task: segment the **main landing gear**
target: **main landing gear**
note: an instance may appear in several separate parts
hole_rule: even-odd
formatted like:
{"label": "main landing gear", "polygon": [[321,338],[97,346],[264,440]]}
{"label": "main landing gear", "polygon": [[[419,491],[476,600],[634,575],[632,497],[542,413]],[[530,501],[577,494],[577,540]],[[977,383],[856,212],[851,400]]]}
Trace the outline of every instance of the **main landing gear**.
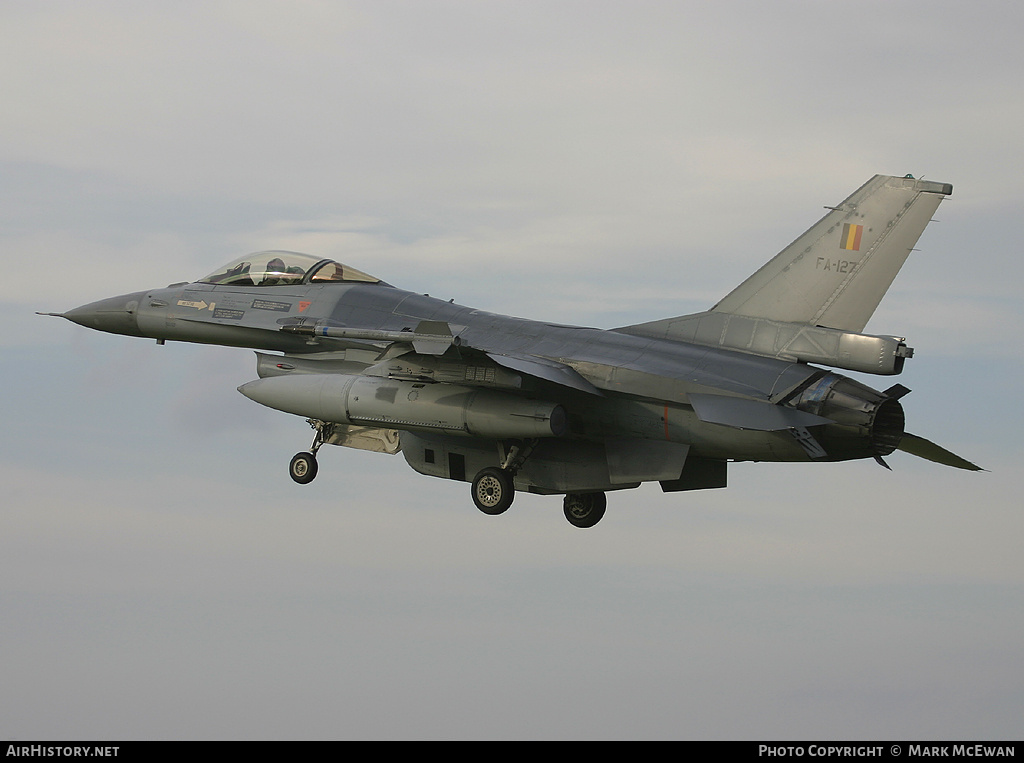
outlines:
{"label": "main landing gear", "polygon": [[601,492],[591,493],[571,493],[566,495],[563,502],[563,508],[566,519],[574,526],[580,528],[590,528],[597,524],[604,516],[607,502],[605,493]]}
{"label": "main landing gear", "polygon": [[[495,516],[506,512],[511,506],[515,497],[514,476],[532,452],[534,443],[514,445],[505,450],[502,446],[500,467],[487,467],[478,472],[471,484],[471,496],[476,507],[485,514]],[[335,424],[312,419],[306,420],[316,432],[309,450],[297,453],[293,456],[289,465],[289,474],[292,480],[300,484],[308,484],[314,480],[318,471],[316,455],[320,447],[332,437],[335,431]],[[591,528],[604,517],[607,500],[604,492],[567,493],[562,501],[565,518],[574,526],[580,528]]]}
{"label": "main landing gear", "polygon": [[488,515],[498,515],[508,510],[515,497],[513,481],[515,474],[532,452],[537,441],[529,441],[521,447],[517,443],[507,446],[503,443],[498,443],[501,468],[487,467],[477,473],[471,484],[471,496],[478,509]]}
{"label": "main landing gear", "polygon": [[[508,510],[512,505],[515,495],[513,480],[516,472],[522,465],[532,450],[532,444],[523,449],[513,445],[504,455],[501,468],[487,467],[478,472],[471,483],[471,496],[478,509],[485,514],[493,516],[501,514]],[[604,516],[607,502],[605,493],[601,492],[567,493],[562,503],[565,517],[574,527],[589,528],[597,524]]]}
{"label": "main landing gear", "polygon": [[471,493],[473,500],[479,510],[488,515],[498,515],[505,512],[512,504],[514,497],[514,489],[512,481],[512,475],[506,470],[491,467],[481,470],[472,481]]}
{"label": "main landing gear", "polygon": [[300,484],[308,484],[316,477],[318,470],[316,454],[320,447],[332,436],[335,425],[330,423],[312,419],[306,421],[315,429],[315,435],[309,451],[296,453],[291,460],[289,467],[289,475],[296,482]]}
{"label": "main landing gear", "polygon": [[[514,490],[511,474],[506,470],[490,467],[480,471],[472,481],[471,494],[474,502],[478,509],[485,514],[494,516],[504,513],[512,504],[514,497]],[[593,492],[589,493],[571,493],[564,496],[563,509],[566,519],[574,526],[580,528],[590,528],[597,524],[604,516],[607,504],[605,492]]]}

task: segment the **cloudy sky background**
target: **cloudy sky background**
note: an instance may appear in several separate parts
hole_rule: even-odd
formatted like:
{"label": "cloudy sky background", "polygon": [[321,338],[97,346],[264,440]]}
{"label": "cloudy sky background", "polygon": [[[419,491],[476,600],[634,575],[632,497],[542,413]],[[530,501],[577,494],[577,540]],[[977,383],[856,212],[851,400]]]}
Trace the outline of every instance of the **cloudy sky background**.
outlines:
{"label": "cloudy sky background", "polygon": [[[373,2],[181,2],[166,7],[128,2],[0,3],[0,317],[3,321],[0,420],[0,732],[6,739],[387,738],[1018,738],[1024,710],[1024,569],[1020,499],[1022,346],[1021,260],[1024,6],[1007,2]],[[955,185],[867,330],[906,335],[917,353],[902,376],[909,427],[989,469],[967,474],[894,453],[891,473],[870,462],[824,465],[734,465],[728,490],[664,495],[655,484],[609,496],[609,514],[596,529],[581,532],[565,523],[558,499],[521,495],[506,516],[487,518],[473,508],[466,485],[416,476],[400,458],[325,448],[317,482],[298,487],[286,476],[287,459],[311,439],[304,421],[257,407],[234,390],[256,376],[251,352],[102,335],[34,312],[63,310],[104,297],[199,278],[244,252],[280,247],[337,258],[397,285],[494,311],[606,328],[705,309],[875,173],[918,175]]]}

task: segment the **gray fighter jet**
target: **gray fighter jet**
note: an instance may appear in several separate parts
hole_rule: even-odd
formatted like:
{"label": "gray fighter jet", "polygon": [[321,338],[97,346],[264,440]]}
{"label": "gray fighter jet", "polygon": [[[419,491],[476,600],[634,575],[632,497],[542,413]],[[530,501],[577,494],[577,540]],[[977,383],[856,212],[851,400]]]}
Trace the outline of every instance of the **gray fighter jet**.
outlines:
{"label": "gray fighter jet", "polygon": [[295,455],[288,469],[293,480],[307,484],[317,475],[317,453],[324,443],[402,455],[421,474],[471,483],[471,497],[482,512],[496,516],[510,508],[516,491],[564,495],[564,515],[576,527],[592,527],[605,514],[606,494],[656,480],[667,492],[726,487],[727,464],[742,461],[835,461],[870,458],[880,461],[897,449],[949,466],[978,471],[977,466],[906,430],[900,398],[910,391],[898,384],[880,392],[818,365],[880,375],[898,375],[913,352],[900,337],[864,334],[864,327],[951,185],[912,178],[876,175],[708,311],[608,330],[551,324],[494,314],[400,289],[339,261],[274,250],[241,257],[198,281],[104,299],[58,315],[86,327],[131,336],[256,348],[258,378],[237,388],[243,395],[266,406],[306,418],[316,432],[310,449]]}

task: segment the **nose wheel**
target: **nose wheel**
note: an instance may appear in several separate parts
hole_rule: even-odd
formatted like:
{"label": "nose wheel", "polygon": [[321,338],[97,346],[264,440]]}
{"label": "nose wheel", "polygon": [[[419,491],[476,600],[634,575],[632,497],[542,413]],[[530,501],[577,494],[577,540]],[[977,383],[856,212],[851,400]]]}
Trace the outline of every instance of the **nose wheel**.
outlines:
{"label": "nose wheel", "polygon": [[316,458],[314,454],[310,452],[301,452],[294,455],[289,466],[289,475],[296,483],[303,484],[308,484],[315,478],[318,470],[318,466]]}
{"label": "nose wheel", "polygon": [[307,423],[315,430],[315,435],[309,451],[297,453],[292,457],[289,467],[289,474],[292,480],[299,484],[308,484],[316,477],[318,470],[316,454],[319,449],[333,434],[336,425],[313,419],[308,419]]}

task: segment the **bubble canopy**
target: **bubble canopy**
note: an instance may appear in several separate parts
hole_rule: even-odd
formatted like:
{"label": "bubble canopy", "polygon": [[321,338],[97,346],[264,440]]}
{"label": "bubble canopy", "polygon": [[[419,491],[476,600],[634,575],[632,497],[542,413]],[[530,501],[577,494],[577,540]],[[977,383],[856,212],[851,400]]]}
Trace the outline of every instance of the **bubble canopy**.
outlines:
{"label": "bubble canopy", "polygon": [[275,286],[308,283],[382,283],[379,279],[351,267],[335,261],[295,252],[271,250],[251,254],[241,257],[203,278],[198,282],[219,285],[248,286]]}

